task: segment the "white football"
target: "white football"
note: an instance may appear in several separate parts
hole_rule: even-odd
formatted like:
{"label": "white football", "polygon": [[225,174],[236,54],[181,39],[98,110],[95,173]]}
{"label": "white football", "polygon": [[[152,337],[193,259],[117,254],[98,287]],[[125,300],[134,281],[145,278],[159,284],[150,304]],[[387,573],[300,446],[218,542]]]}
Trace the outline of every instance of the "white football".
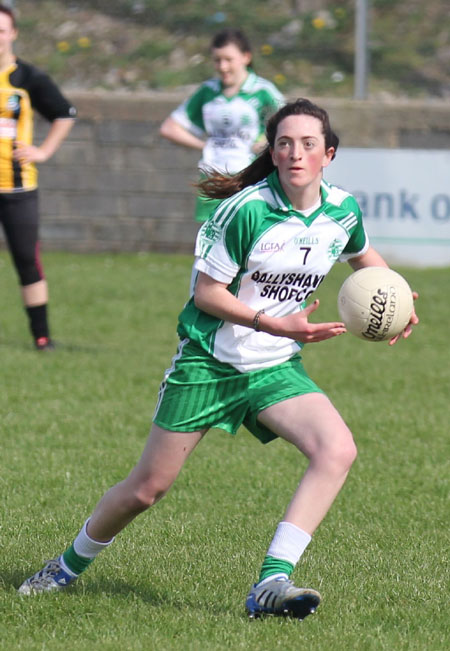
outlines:
{"label": "white football", "polygon": [[358,337],[367,341],[377,342],[388,340],[402,332],[409,321],[413,310],[413,299],[412,292],[406,280],[398,273],[390,269],[382,267],[366,267],[353,273],[344,281],[338,295],[338,309],[341,319],[349,332]]}

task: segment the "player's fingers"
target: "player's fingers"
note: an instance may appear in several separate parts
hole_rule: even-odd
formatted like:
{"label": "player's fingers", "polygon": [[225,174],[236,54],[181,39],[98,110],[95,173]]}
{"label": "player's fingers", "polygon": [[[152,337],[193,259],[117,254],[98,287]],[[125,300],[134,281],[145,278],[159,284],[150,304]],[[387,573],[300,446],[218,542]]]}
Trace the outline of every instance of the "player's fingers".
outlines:
{"label": "player's fingers", "polygon": [[401,335],[404,339],[408,338],[412,333],[412,325],[410,324],[408,324]]}
{"label": "player's fingers", "polygon": [[346,333],[346,327],[342,324],[336,324],[333,323],[329,324],[313,324],[320,327],[314,328],[307,334],[303,334],[300,340],[306,343],[314,343],[318,342],[341,335]]}
{"label": "player's fingers", "polygon": [[308,306],[302,310],[303,315],[306,315],[307,317],[311,314],[318,309],[320,303],[318,298],[315,301]]}
{"label": "player's fingers", "polygon": [[395,344],[400,338],[407,339],[412,333],[412,325],[415,325],[415,322],[411,322],[411,323],[407,325],[403,331],[394,337],[390,340],[389,341],[389,345],[391,346]]}
{"label": "player's fingers", "polygon": [[341,322],[325,322],[323,323],[313,323],[309,324],[311,327],[311,332],[319,334],[323,332],[326,332],[334,330],[338,331],[346,331],[345,323]]}

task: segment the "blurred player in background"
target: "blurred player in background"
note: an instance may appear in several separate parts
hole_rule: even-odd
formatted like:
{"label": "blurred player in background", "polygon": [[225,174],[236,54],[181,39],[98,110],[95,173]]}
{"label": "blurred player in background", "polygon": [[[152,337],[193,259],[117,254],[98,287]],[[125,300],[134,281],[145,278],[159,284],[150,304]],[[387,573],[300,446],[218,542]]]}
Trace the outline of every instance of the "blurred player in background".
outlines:
{"label": "blurred player in background", "polygon": [[[0,216],[9,249],[17,272],[22,290],[22,297],[36,349],[42,351],[53,350],[53,343],[50,337],[47,309],[48,301],[48,289],[40,259],[38,233],[39,217],[36,163],[45,162],[55,153],[73,126],[76,110],[64,97],[48,76],[33,66],[15,57],[13,50],[13,44],[17,37],[17,27],[15,17],[11,9],[0,4]],[[38,146],[33,146],[33,113],[35,109],[52,124],[43,142]]]}
{"label": "blurred player in background", "polygon": [[[242,424],[264,444],[280,436],[306,456],[309,462],[269,546],[257,580],[247,596],[246,607],[249,616],[287,615],[302,619],[314,611],[321,601],[317,590],[296,587],[289,577],[342,487],[357,453],[352,433],[330,400],[306,373],[299,353],[304,343],[320,342],[344,334],[345,326],[341,322],[310,323],[309,318],[318,309],[318,300],[306,307],[306,301],[338,260],[347,260],[353,269],[388,265],[369,244],[360,209],[354,197],[322,180],[322,171],[334,158],[339,140],[330,127],[327,112],[306,100],[298,100],[280,109],[267,123],[268,147],[245,169],[231,177],[215,173],[200,185],[207,195],[224,200],[198,233],[199,256],[193,264],[197,275],[193,295],[179,316],[179,348],[162,382],[148,442],[139,461],[125,480],[115,485],[104,495],[70,547],[20,586],[19,593],[26,595],[63,589],[77,578],[124,527],[168,492],[188,457],[210,428],[218,427],[234,435]],[[270,468],[257,480],[277,491]],[[418,321],[415,312],[401,337],[407,338]],[[218,598],[226,586],[218,585]]]}
{"label": "blurred player in background", "polygon": [[[252,55],[250,42],[242,31],[229,28],[217,33],[211,41],[210,49],[213,63],[218,76],[203,83],[198,90],[167,117],[160,128],[160,134],[174,143],[202,151],[199,167],[201,177],[210,170],[233,174],[249,165],[265,144],[264,132],[266,120],[284,103],[284,98],[272,83],[256,75],[251,68]],[[200,222],[205,221],[220,201],[197,196],[195,219]]]}

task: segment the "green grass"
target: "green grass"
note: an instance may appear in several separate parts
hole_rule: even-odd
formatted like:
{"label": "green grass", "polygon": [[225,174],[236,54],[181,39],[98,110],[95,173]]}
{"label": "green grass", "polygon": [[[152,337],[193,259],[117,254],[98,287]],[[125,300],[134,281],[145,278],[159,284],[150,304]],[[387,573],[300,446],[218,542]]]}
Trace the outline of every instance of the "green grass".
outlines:
{"label": "green grass", "polygon": [[[282,440],[263,447],[243,428],[236,438],[214,429],[190,459],[167,498],[132,524],[69,592],[21,599],[15,590],[22,580],[70,542],[104,490],[123,477],[138,458],[146,437],[160,379],[176,348],[175,320],[187,295],[191,260],[188,256],[48,254],[44,260],[51,291],[51,316],[54,335],[60,345],[55,354],[39,354],[32,350],[11,264],[5,253],[0,253],[0,345],[1,367],[0,418],[3,453],[1,478],[2,514],[0,525],[0,645],[2,649],[174,650],[271,649],[436,651],[449,648],[448,585],[448,407],[449,385],[448,344],[448,269],[402,270],[421,295],[417,307],[422,323],[409,340],[394,347],[363,342],[349,335],[305,349],[304,360],[309,373],[329,394],[350,425],[358,442],[359,457],[343,490],[295,572],[296,582],[320,589],[324,599],[317,615],[302,622],[277,620],[250,622],[245,618],[243,603],[280,517],[305,466],[305,460]],[[339,264],[320,291],[322,319],[337,319],[336,293],[349,268]]]}

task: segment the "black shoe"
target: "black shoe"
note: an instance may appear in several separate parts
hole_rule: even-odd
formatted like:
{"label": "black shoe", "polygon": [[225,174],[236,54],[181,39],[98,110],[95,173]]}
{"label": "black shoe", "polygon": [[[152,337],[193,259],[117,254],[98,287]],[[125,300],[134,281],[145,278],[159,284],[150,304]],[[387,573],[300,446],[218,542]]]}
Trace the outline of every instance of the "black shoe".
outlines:
{"label": "black shoe", "polygon": [[36,350],[41,351],[53,351],[55,347],[55,346],[52,340],[48,337],[39,337],[35,339],[35,346]]}

